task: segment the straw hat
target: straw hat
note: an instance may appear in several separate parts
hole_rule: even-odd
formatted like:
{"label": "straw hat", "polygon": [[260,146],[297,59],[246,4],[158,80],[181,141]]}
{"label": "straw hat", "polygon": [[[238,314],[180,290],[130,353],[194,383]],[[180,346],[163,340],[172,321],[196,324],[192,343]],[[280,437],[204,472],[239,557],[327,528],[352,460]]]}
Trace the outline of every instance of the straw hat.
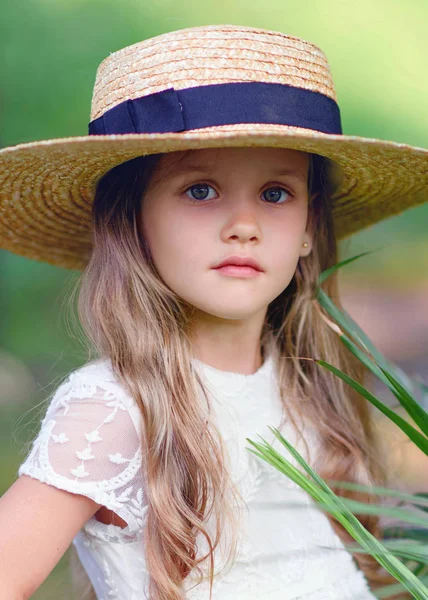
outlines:
{"label": "straw hat", "polygon": [[335,90],[328,62],[323,52],[314,44],[286,34],[255,28],[224,25],[213,25],[175,31],[142,41],[113,53],[100,64],[96,74],[90,118],[89,135],[21,144],[0,150],[0,247],[24,256],[68,268],[83,269],[91,252],[91,207],[97,182],[104,173],[118,164],[141,155],[212,147],[251,146],[284,147],[323,155],[334,161],[332,174],[338,185],[332,200],[337,234],[340,239],[391,215],[428,200],[428,150],[390,141],[343,135]]}

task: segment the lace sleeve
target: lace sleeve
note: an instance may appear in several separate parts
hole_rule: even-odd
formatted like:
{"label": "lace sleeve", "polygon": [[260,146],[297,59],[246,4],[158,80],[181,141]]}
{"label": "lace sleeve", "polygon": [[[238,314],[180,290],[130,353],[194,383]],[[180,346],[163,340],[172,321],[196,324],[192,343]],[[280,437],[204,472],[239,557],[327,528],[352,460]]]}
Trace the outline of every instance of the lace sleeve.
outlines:
{"label": "lace sleeve", "polygon": [[144,501],[140,435],[138,423],[138,409],[117,382],[105,380],[91,367],[73,372],[64,383],[58,387],[42,421],[40,430],[27,457],[18,470],[18,476],[25,474],[61,489],[86,496],[113,511],[127,522],[130,532],[135,531],[141,526]]}

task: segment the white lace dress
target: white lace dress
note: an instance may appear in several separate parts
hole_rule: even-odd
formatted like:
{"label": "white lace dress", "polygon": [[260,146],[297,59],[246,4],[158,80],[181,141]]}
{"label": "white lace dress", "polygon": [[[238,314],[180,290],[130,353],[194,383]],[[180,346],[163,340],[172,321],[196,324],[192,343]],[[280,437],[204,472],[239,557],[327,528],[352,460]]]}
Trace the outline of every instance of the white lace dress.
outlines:
{"label": "white lace dress", "polygon": [[[231,472],[245,500],[245,519],[238,557],[230,572],[214,579],[213,600],[375,600],[364,576],[332,528],[325,514],[316,508],[314,501],[294,483],[248,450],[247,438],[260,442],[259,435],[274,445],[287,459],[296,464],[292,457],[275,438],[268,426],[280,426],[281,406],[273,360],[269,356],[255,374],[247,375],[221,371],[194,359],[194,363],[214,397],[217,424],[229,451]],[[100,600],[142,600],[148,598],[148,582],[142,539],[146,509],[144,476],[141,467],[140,413],[133,400],[115,378],[109,360],[96,360],[74,371],[57,389],[42,421],[40,431],[18,473],[25,474],[61,489],[86,496],[113,511],[126,521],[127,528],[104,524],[91,517],[72,542]],[[209,583],[205,581],[197,587],[192,575],[184,581],[186,600],[209,600]],[[289,424],[282,434],[307,458],[304,446],[297,443],[293,430]],[[205,538],[198,545],[202,553],[206,551]],[[313,439],[311,451],[316,447]]]}

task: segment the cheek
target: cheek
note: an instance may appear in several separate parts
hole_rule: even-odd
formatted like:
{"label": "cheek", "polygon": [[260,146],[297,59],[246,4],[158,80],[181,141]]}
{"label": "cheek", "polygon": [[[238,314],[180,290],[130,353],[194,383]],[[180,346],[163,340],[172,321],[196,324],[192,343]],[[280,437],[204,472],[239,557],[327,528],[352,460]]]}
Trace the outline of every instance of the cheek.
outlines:
{"label": "cheek", "polygon": [[166,244],[168,244],[170,223],[168,219],[163,219],[164,212],[160,198],[150,199],[145,199],[140,218],[142,233],[149,247],[152,258],[155,265],[158,269],[163,261],[163,253],[167,251]]}
{"label": "cheek", "polygon": [[167,211],[167,219],[159,206],[154,209],[148,210],[144,217],[146,237],[155,265],[161,275],[169,275],[168,279],[175,274],[191,267],[192,263],[195,263],[204,256],[203,247],[206,239],[201,228],[194,226],[191,220],[180,213],[172,210]]}
{"label": "cheek", "polygon": [[271,247],[272,257],[279,262],[297,262],[301,248],[302,240],[306,227],[306,221],[307,215],[306,211],[296,211],[295,214],[291,213],[283,219],[279,219],[275,222],[271,224],[270,231],[270,240],[269,244]]}

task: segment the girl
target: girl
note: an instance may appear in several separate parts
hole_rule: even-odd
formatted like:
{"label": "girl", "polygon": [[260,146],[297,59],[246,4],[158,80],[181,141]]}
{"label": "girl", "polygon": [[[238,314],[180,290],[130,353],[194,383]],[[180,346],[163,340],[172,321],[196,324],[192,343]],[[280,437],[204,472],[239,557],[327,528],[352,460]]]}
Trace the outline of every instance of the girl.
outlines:
{"label": "girl", "polygon": [[[346,551],[347,533],[297,486],[249,452],[246,438],[274,440],[267,426],[277,426],[323,477],[365,483],[387,483],[386,458],[380,451],[367,404],[337,379],[304,357],[321,357],[361,380],[364,373],[336,338],[314,297],[319,272],[337,262],[336,240],[426,199],[428,151],[397,143],[342,135],[339,110],[326,56],[314,44],[281,33],[245,27],[207,26],[168,33],[112,53],[97,70],[88,136],[25,144],[3,150],[0,225],[2,247],[19,254],[68,268],[82,269],[78,303],[80,320],[90,341],[88,363],[70,374],[56,390],[18,478],[0,501],[2,598],[28,598],[39,587],[71,543],[76,552],[75,579],[80,584],[79,564],[91,585],[77,596],[108,600],[248,599],[373,600],[370,587],[392,581],[371,557]],[[377,518],[362,514],[361,521],[374,534],[381,535]],[[337,298],[334,277],[324,287]]]}

